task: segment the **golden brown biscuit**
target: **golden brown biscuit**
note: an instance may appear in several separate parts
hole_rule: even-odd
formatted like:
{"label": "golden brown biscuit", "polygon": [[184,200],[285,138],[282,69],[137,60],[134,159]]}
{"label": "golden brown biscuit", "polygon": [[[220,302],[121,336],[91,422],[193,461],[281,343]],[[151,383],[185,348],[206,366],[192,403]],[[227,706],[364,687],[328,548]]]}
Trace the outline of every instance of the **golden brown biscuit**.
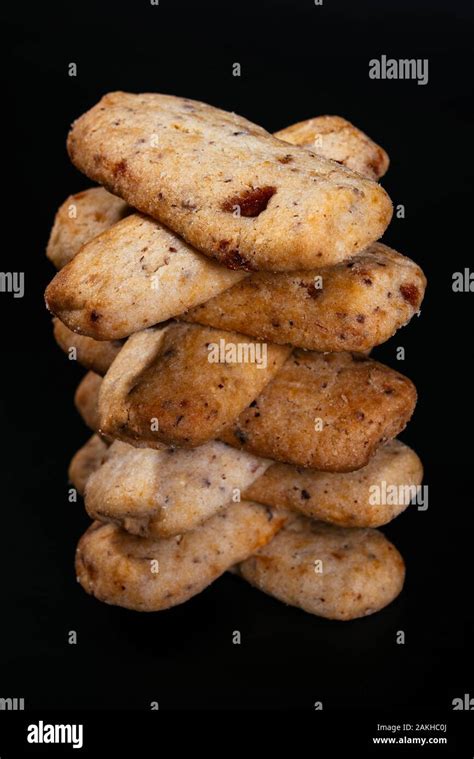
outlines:
{"label": "golden brown biscuit", "polygon": [[164,223],[200,251],[233,269],[278,271],[306,269],[333,264],[352,256],[380,237],[390,221],[392,208],[389,198],[379,185],[306,149],[286,145],[246,119],[189,99],[157,94],[132,94],[117,92],[107,95],[94,107],[74,123],[68,138],[68,149],[72,162],[87,175],[141,211]]}
{"label": "golden brown biscuit", "polygon": [[266,458],[325,471],[352,471],[367,465],[378,445],[394,437],[405,427],[413,412],[416,402],[416,389],[410,380],[388,367],[372,360],[343,353],[321,354],[296,349],[263,392],[241,414],[235,424],[219,436],[222,441]]}
{"label": "golden brown biscuit", "polygon": [[[260,392],[281,367],[291,350],[285,346],[252,344],[246,336],[194,325],[172,323],[166,327],[141,331],[130,337],[108,371],[101,387],[99,403],[100,428],[103,433],[142,447],[156,447],[156,443],[189,447],[200,445],[218,436]],[[213,358],[221,359],[221,346],[232,349],[241,346],[250,346],[248,351],[243,348],[240,357],[252,359],[252,350],[258,362],[212,363]]]}
{"label": "golden brown biscuit", "polygon": [[99,432],[100,422],[98,405],[99,397],[99,392],[102,382],[102,377],[90,370],[82,379],[75,392],[74,401],[76,408],[86,425],[95,432]]}
{"label": "golden brown biscuit", "polygon": [[371,179],[376,180],[385,174],[389,165],[389,159],[387,153],[367,136],[348,121],[338,116],[320,116],[294,124],[275,133],[275,137],[294,145],[310,148],[316,153],[341,164]]}
{"label": "golden brown biscuit", "polygon": [[68,474],[69,479],[80,495],[83,495],[86,484],[92,474],[100,468],[105,459],[108,447],[106,442],[95,433],[77,452],[73,457],[69,465]]}
{"label": "golden brown biscuit", "polygon": [[116,525],[94,522],[79,541],[76,556],[76,571],[78,580],[86,591],[104,602],[140,611],[159,611],[184,602],[199,593],[235,563],[242,561],[268,542],[285,523],[287,516],[251,502],[242,502],[228,507],[191,532],[165,539],[139,538],[121,530]]}
{"label": "golden brown biscuit", "polygon": [[83,244],[114,224],[132,211],[123,200],[109,193],[105,189],[98,187],[77,193],[68,197],[57,211],[47,248],[47,256],[59,270],[70,261]]}
{"label": "golden brown biscuit", "polygon": [[378,530],[336,527],[301,517],[290,523],[274,537],[270,544],[238,566],[239,574],[260,590],[277,598],[287,604],[299,607],[312,614],[336,620],[349,620],[368,615],[380,610],[396,598],[403,586],[405,571],[403,559],[395,547]]}
{"label": "golden brown biscuit", "polygon": [[98,340],[115,340],[167,320],[218,294],[240,281],[246,273],[231,271],[200,254],[159,223],[139,214],[132,214],[86,243],[70,263],[58,272],[46,290],[45,297],[48,308],[62,320],[71,330]]}
{"label": "golden brown biscuit", "polygon": [[237,498],[256,478],[260,477],[271,462],[234,449],[216,441],[212,441],[192,450],[167,448],[162,450],[140,449],[116,440],[108,450],[103,464],[95,472],[91,472],[85,491],[85,506],[90,517],[102,521],[111,521],[133,534],[148,537],[168,537],[193,530]]}
{"label": "golden brown biscuit", "polygon": [[184,321],[203,324],[217,328],[244,332],[256,338],[323,352],[364,351],[387,340],[419,311],[426,284],[422,270],[412,261],[380,243],[375,243],[362,253],[347,262],[309,272],[274,273],[262,272],[254,273],[229,289],[181,316]]}
{"label": "golden brown biscuit", "polygon": [[[276,463],[271,466],[243,492],[242,497],[270,506],[278,506],[302,513],[308,517],[343,527],[378,527],[391,521],[408,506],[422,480],[423,472],[421,461],[413,450],[398,440],[392,440],[379,447],[367,465],[356,471],[347,473],[322,472],[317,470]],[[397,493],[397,498],[386,499],[389,503],[377,502],[377,492]]]}
{"label": "golden brown biscuit", "polygon": [[65,353],[69,354],[71,348],[74,348],[76,353],[76,360],[84,367],[100,375],[104,375],[123,346],[123,341],[98,341],[91,338],[73,332],[58,319],[54,317],[53,322],[53,331],[56,342]]}

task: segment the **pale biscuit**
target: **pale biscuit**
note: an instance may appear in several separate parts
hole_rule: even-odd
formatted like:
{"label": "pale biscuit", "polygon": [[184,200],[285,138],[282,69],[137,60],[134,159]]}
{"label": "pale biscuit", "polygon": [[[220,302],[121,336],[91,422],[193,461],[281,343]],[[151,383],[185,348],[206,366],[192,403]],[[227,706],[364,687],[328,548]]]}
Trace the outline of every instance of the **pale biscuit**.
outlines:
{"label": "pale biscuit", "polygon": [[111,340],[123,338],[135,332],[167,320],[211,298],[240,281],[246,273],[232,271],[203,256],[159,223],[138,214],[132,214],[85,244],[71,262],[58,272],[46,290],[45,297],[48,308],[64,322],[71,330],[98,340]]}
{"label": "pale biscuit", "polygon": [[[79,493],[83,494],[87,478],[94,473],[87,490],[86,507],[90,516],[101,521],[113,521],[130,532],[152,537],[187,531],[219,508],[232,500],[237,492],[246,500],[301,513],[311,518],[344,527],[378,527],[391,521],[406,509],[422,481],[423,470],[420,458],[406,445],[397,439],[380,446],[367,466],[351,473],[328,473],[272,462],[249,456],[242,461],[232,457],[237,455],[235,449],[213,442],[192,450],[179,449],[159,451],[148,449],[138,449],[117,441],[109,449],[99,437],[93,436],[75,455],[70,466],[69,477]],[[254,480],[245,486],[244,481]],[[173,457],[170,468],[169,456]]]}
{"label": "pale biscuit", "polygon": [[262,272],[254,273],[225,292],[198,306],[181,317],[185,321],[203,324],[217,328],[244,332],[257,338],[323,352],[364,351],[387,340],[419,311],[426,284],[422,270],[411,260],[380,243],[375,243],[362,253],[347,262],[309,272],[274,273]]}
{"label": "pale biscuit", "polygon": [[338,116],[319,116],[292,125],[275,133],[274,136],[291,144],[310,148],[316,153],[341,164],[371,179],[376,180],[385,174],[389,165],[389,159],[387,153],[360,130],[348,121]]}
{"label": "pale biscuit", "polygon": [[[290,126],[273,135],[279,139],[294,145],[312,147],[314,153],[324,158],[335,160],[350,169],[357,171],[370,179],[376,179],[384,174],[388,166],[388,157],[385,151],[377,145],[366,135],[343,118],[336,116],[319,116]],[[83,245],[97,235],[104,231],[133,210],[120,198],[113,195],[102,187],[89,189],[68,197],[57,212],[46,254],[58,269],[70,261]]]}
{"label": "pale biscuit", "polygon": [[98,432],[100,427],[100,421],[98,404],[99,400],[99,391],[103,380],[101,376],[91,371],[89,371],[82,379],[76,390],[74,398],[74,403],[76,408],[86,425],[95,432]]}
{"label": "pale biscuit", "polygon": [[239,417],[235,424],[219,436],[222,441],[266,458],[325,471],[351,471],[366,466],[379,444],[394,437],[405,427],[413,412],[416,402],[416,389],[410,380],[386,366],[373,360],[344,353],[322,354],[295,349],[275,377]]}
{"label": "pale biscuit", "polygon": [[192,450],[167,448],[163,450],[139,449],[116,440],[108,450],[103,464],[89,478],[85,491],[85,506],[90,517],[102,521],[111,521],[133,534],[146,537],[168,537],[192,530],[230,503],[256,479],[261,476],[271,462],[244,453],[216,441],[212,441]]}
{"label": "pale biscuit", "polygon": [[393,440],[379,447],[370,461],[365,467],[349,473],[330,473],[283,464],[273,464],[243,492],[242,497],[270,506],[278,506],[302,513],[308,517],[343,527],[376,527],[386,524],[402,513],[416,494],[423,477],[422,463],[415,452],[399,440]]}
{"label": "pale biscuit", "polygon": [[359,252],[381,236],[390,221],[392,208],[389,198],[379,185],[306,149],[290,146],[243,118],[192,100],[157,94],[136,95],[117,92],[106,95],[97,105],[75,122],[68,138],[68,149],[72,162],[87,175],[141,211],[161,221],[199,250],[233,269],[284,271],[334,264]]}
{"label": "pale biscuit", "polygon": [[402,590],[405,572],[403,559],[395,547],[377,530],[356,528],[344,529],[301,517],[286,526],[266,547],[238,566],[239,574],[258,589],[290,605],[298,607],[312,614],[336,620],[349,620],[368,615],[380,610],[394,600]]}
{"label": "pale biscuit", "polygon": [[112,524],[93,523],[80,540],[76,554],[76,572],[78,581],[87,592],[104,602],[140,611],[156,611],[169,608],[185,601],[198,594],[234,564],[242,561],[268,542],[285,523],[286,516],[249,501],[230,506],[207,520],[203,525],[188,533],[164,539],[150,539],[131,535]]}
{"label": "pale biscuit", "polygon": [[146,330],[136,333],[129,338],[108,371],[101,387],[99,403],[100,429],[104,433],[135,445],[152,448],[162,444],[195,447],[216,437],[237,418],[241,411],[256,397],[282,366],[291,349],[285,346],[261,345],[261,362],[213,363],[211,349],[219,350],[220,340],[225,346],[249,345],[249,338],[239,334],[193,325],[171,323],[167,327]]}
{"label": "pale biscuit", "polygon": [[104,375],[123,346],[123,342],[118,340],[108,341],[98,341],[91,338],[73,332],[57,318],[53,318],[53,331],[55,340],[60,347],[66,354],[70,355],[71,348],[75,349],[75,359],[84,367],[100,375]]}
{"label": "pale biscuit", "polygon": [[88,189],[70,196],[66,199],[57,211],[47,247],[46,255],[59,270],[66,265],[76,254],[82,245],[120,220],[132,210],[122,199],[107,192],[103,187]]}
{"label": "pale biscuit", "polygon": [[77,452],[73,457],[70,463],[68,471],[68,478],[80,495],[83,495],[87,482],[93,473],[97,471],[102,465],[106,456],[108,447],[106,442],[95,433]]}

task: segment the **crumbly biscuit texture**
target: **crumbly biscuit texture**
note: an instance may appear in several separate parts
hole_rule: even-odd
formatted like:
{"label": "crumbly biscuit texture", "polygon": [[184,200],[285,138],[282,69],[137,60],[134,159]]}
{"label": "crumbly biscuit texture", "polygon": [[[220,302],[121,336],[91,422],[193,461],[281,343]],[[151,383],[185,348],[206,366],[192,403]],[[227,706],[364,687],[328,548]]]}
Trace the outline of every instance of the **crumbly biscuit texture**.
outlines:
{"label": "crumbly biscuit texture", "polygon": [[76,390],[74,398],[74,403],[76,408],[86,425],[95,432],[98,432],[100,427],[100,421],[98,404],[99,400],[99,392],[103,381],[101,376],[91,371],[89,371],[82,379]]}
{"label": "crumbly biscuit texture", "polygon": [[[249,338],[239,334],[215,330],[197,325],[171,323],[163,328],[145,330],[130,337],[105,376],[100,393],[100,428],[102,432],[138,446],[156,447],[156,443],[189,447],[200,445],[218,436],[261,391],[280,369],[291,349],[285,346],[265,345],[249,342]],[[240,357],[252,359],[252,350],[262,361],[225,363],[220,360],[228,357],[224,350],[231,349],[230,360],[235,357],[231,354],[237,346],[251,346]]]}
{"label": "crumbly biscuit texture", "polygon": [[115,340],[167,320],[229,288],[244,277],[245,273],[232,271],[201,255],[158,222],[139,214],[132,214],[85,244],[71,262],[58,272],[47,288],[45,296],[48,308],[62,320],[71,330],[98,340]]}
{"label": "crumbly biscuit texture", "polygon": [[295,349],[273,380],[266,386],[258,398],[243,411],[236,422],[220,436],[220,440],[258,455],[279,461],[326,471],[352,471],[367,465],[378,445],[396,436],[405,427],[413,412],[416,402],[416,389],[409,379],[380,363],[364,357],[343,353],[323,354]]}
{"label": "crumbly biscuit texture", "polygon": [[241,117],[189,99],[157,94],[135,95],[116,91],[107,95],[95,106],[75,122],[68,137],[68,149],[72,162],[88,176],[141,211],[159,220],[199,250],[232,269],[281,271],[313,268],[336,263],[359,252],[382,235],[391,218],[392,208],[389,198],[379,185],[308,150],[285,144],[261,128]]}
{"label": "crumbly biscuit texture", "polygon": [[364,133],[344,118],[337,116],[320,116],[300,122],[276,132],[274,136],[291,144],[310,148],[316,153],[337,162],[358,173],[371,179],[376,180],[385,174],[389,165],[389,159],[387,153]]}
{"label": "crumbly biscuit texture", "polygon": [[57,211],[47,247],[47,256],[59,270],[68,263],[85,243],[126,216],[131,210],[127,204],[120,198],[111,194],[101,187],[88,189],[70,196],[66,199]]}
{"label": "crumbly biscuit texture", "polygon": [[261,591],[271,595],[287,604],[298,607],[312,614],[336,620],[349,620],[368,615],[380,610],[396,598],[403,586],[405,571],[403,559],[395,547],[377,530],[355,528],[347,529],[328,525],[301,517],[288,525],[264,548],[240,565],[238,569],[241,576]]}
{"label": "crumbly biscuit texture", "polygon": [[116,440],[108,450],[105,463],[90,476],[85,493],[85,505],[90,518],[117,523],[130,533],[147,537],[167,537],[192,530],[230,503],[256,479],[262,475],[270,462],[232,448],[216,441],[212,441],[192,450],[171,448],[161,450],[139,449]]}
{"label": "crumbly biscuit texture", "polygon": [[186,601],[202,591],[235,563],[242,561],[268,542],[285,523],[287,516],[257,504],[242,501],[225,509],[209,519],[201,526],[191,532],[165,539],[150,539],[131,535],[113,524],[93,523],[80,540],[76,554],[76,572],[78,581],[87,592],[104,602],[140,611],[156,611],[166,609]]}
{"label": "crumbly biscuit texture", "polygon": [[287,273],[256,272],[231,288],[188,312],[181,318],[186,321],[208,325],[216,328],[244,332],[257,338],[323,352],[364,351],[387,340],[419,311],[426,284],[422,270],[413,261],[381,243],[375,243],[365,251],[350,260],[332,267]]}
{"label": "crumbly biscuit texture", "polygon": [[73,457],[70,463],[68,471],[68,478],[80,495],[84,494],[85,488],[88,481],[92,474],[100,468],[105,460],[108,448],[107,444],[99,435],[95,434],[88,439],[88,440],[77,452]]}
{"label": "crumbly biscuit texture", "polygon": [[415,452],[399,440],[393,440],[379,447],[367,465],[357,471],[332,473],[278,463],[271,466],[243,492],[243,497],[271,506],[280,506],[303,514],[308,517],[343,527],[376,527],[386,524],[402,513],[417,494],[417,488],[422,483],[423,470],[421,462]]}
{"label": "crumbly biscuit texture", "polygon": [[[115,358],[123,346],[123,342],[118,340],[106,341],[99,341],[92,338],[77,334],[69,329],[65,324],[55,317],[53,320],[53,332],[55,340],[61,349],[69,356],[74,355],[74,360],[77,360],[84,367],[102,376],[106,373]],[[74,354],[70,353],[73,348]]]}

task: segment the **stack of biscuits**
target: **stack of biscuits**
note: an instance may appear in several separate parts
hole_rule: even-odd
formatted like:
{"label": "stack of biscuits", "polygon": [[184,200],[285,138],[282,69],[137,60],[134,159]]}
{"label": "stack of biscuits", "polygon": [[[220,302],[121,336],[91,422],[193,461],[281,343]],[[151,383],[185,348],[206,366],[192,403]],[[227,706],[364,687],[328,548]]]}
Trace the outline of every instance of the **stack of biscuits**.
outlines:
{"label": "stack of biscuits", "polygon": [[[94,434],[71,461],[69,475],[93,522],[79,542],[76,555],[76,577],[86,591],[102,601],[135,610],[157,611],[185,602],[228,570],[283,602],[327,618],[346,620],[373,613],[394,600],[404,584],[404,561],[397,550],[378,529],[404,511],[422,478],[421,460],[397,437],[413,414],[417,390],[408,378],[369,357],[372,348],[387,340],[419,311],[426,283],[422,270],[411,260],[378,241],[390,221],[393,205],[377,181],[389,167],[386,152],[343,118],[324,116],[296,124],[272,135],[240,116],[183,97],[115,92],[107,95],[72,125],[67,148],[73,164],[99,186],[69,197],[56,215],[46,254],[59,270],[46,290],[46,304],[54,316],[54,336],[62,349],[88,369],[75,394],[76,407]],[[403,496],[388,503],[375,495],[393,488]]]}

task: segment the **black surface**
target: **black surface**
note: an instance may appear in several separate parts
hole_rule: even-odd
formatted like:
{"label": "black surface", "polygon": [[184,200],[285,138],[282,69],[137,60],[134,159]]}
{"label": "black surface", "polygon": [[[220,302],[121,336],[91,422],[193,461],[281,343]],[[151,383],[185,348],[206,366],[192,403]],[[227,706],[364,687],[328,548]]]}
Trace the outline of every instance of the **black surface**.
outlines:
{"label": "black surface", "polygon": [[[132,3],[66,4],[55,9],[36,4],[10,9],[3,50],[3,184],[8,203],[4,204],[2,270],[26,272],[26,294],[22,300],[0,293],[2,336],[2,550],[2,696],[24,696],[28,708],[147,709],[154,699],[163,708],[291,708],[311,710],[315,701],[323,700],[325,710],[450,711],[452,698],[474,691],[469,665],[472,636],[472,314],[474,293],[452,293],[452,273],[472,265],[472,97],[471,76],[472,14],[468,3],[324,1],[323,8],[307,2],[193,4],[160,0],[160,6]],[[191,602],[160,614],[140,615],[104,605],[87,596],[75,581],[73,566],[74,546],[88,522],[81,503],[68,503],[67,463],[88,436],[71,403],[82,370],[64,357],[53,341],[42,293],[54,272],[43,253],[55,210],[67,194],[90,185],[69,163],[64,146],[69,123],[112,89],[165,92],[197,98],[240,113],[273,130],[316,114],[335,113],[348,118],[387,148],[393,162],[383,183],[395,203],[406,206],[406,219],[394,218],[384,240],[422,264],[430,283],[421,315],[374,354],[414,380],[420,393],[417,411],[402,439],[414,447],[424,462],[430,500],[428,512],[411,509],[384,530],[405,555],[408,576],[402,597],[376,616],[344,624],[317,619],[263,595],[232,576],[225,576]],[[397,58],[429,58],[429,85],[409,81],[373,81],[368,78],[368,60],[383,54]],[[69,62],[78,63],[77,79],[66,75]],[[406,347],[406,361],[396,361],[396,346]],[[77,630],[78,645],[67,644],[68,630]],[[405,630],[406,645],[395,645],[396,631]],[[232,63],[241,62],[242,78],[232,77]],[[232,645],[232,631],[241,630],[242,645]]]}

